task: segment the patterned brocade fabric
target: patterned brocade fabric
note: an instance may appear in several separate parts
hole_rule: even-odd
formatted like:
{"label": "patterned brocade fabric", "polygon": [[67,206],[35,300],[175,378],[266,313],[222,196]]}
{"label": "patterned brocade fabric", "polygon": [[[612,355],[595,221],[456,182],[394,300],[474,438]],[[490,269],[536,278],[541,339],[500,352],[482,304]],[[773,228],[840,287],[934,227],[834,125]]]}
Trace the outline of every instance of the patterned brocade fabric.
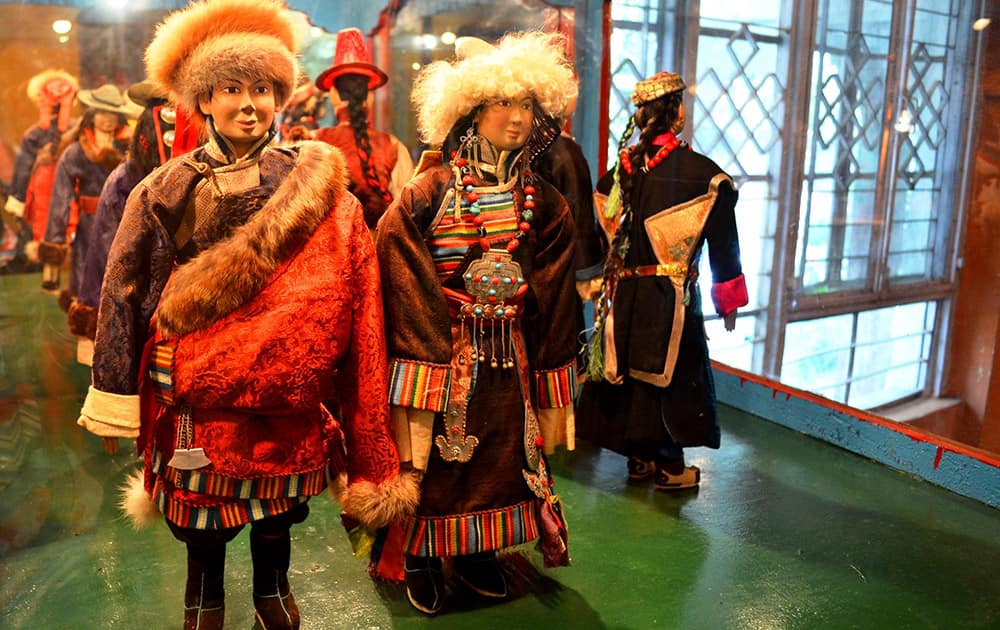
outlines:
{"label": "patterned brocade fabric", "polygon": [[451,366],[401,360],[393,360],[391,366],[389,396],[391,405],[402,406],[438,412],[445,410],[450,396],[452,372]]}
{"label": "patterned brocade fabric", "polygon": [[576,386],[577,388],[575,365],[571,364],[564,367],[553,370],[534,372],[534,384],[538,397],[538,408],[560,408],[572,405],[576,395]]}

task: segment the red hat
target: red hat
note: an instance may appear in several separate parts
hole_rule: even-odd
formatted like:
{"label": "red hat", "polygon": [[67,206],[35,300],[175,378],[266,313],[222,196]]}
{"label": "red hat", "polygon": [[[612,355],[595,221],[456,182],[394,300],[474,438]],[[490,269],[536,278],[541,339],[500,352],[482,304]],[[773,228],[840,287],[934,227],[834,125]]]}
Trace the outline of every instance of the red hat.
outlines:
{"label": "red hat", "polygon": [[361,31],[357,28],[348,28],[338,32],[335,51],[332,66],[323,71],[316,79],[315,84],[321,91],[330,91],[333,87],[333,80],[339,76],[351,74],[369,77],[368,89],[372,90],[384,85],[388,80],[388,76],[379,68],[370,63],[370,57]]}

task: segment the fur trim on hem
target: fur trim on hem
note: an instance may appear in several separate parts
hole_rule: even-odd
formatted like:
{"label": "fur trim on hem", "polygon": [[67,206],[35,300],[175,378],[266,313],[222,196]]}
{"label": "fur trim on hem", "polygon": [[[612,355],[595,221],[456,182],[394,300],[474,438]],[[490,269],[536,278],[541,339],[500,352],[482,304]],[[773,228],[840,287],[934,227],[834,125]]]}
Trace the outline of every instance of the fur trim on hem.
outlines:
{"label": "fur trim on hem", "polygon": [[62,265],[66,258],[69,249],[69,245],[40,241],[38,247],[38,258],[41,263],[58,267]]}
{"label": "fur trim on hem", "polygon": [[68,314],[74,298],[69,291],[67,287],[60,290],[57,301],[60,310]]}
{"label": "fur trim on hem", "polygon": [[140,469],[130,474],[119,488],[120,492],[118,507],[131,522],[134,529],[139,529],[149,525],[161,519],[162,515],[158,507],[146,491],[144,483],[144,471]]}
{"label": "fur trim on hem", "polygon": [[178,268],[162,294],[157,312],[158,327],[164,337],[178,336],[202,329],[233,311],[257,294],[278,267],[297,250],[339,203],[344,193],[349,175],[342,152],[322,142],[305,142],[300,145],[295,167],[263,207],[251,220],[236,230],[230,238],[206,250],[194,259]]}
{"label": "fur trim on hem", "polygon": [[73,298],[70,304],[68,312],[68,322],[70,330],[75,336],[86,337],[91,340],[95,339],[96,333],[97,313],[97,309],[87,305],[75,298]]}
{"label": "fur trim on hem", "polygon": [[327,491],[331,498],[337,502],[342,504],[348,488],[348,478],[346,473],[340,472],[334,478],[327,474]]}
{"label": "fur trim on hem", "polygon": [[395,520],[411,516],[419,503],[419,479],[414,473],[399,473],[395,478],[389,479],[377,484],[369,481],[361,481],[350,483],[340,499],[344,512],[370,528],[377,529],[385,526]]}

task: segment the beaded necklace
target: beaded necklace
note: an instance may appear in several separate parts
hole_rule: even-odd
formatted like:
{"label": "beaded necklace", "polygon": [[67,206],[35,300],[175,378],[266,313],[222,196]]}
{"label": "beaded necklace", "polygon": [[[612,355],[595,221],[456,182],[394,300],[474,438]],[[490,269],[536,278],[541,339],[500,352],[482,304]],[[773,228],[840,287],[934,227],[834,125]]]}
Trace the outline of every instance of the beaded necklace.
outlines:
{"label": "beaded necklace", "polygon": [[[674,133],[669,132],[657,138],[656,140],[663,138],[664,144],[654,155],[648,159],[646,163],[641,169],[643,173],[647,173],[654,168],[674,150],[680,146],[681,142]],[[630,152],[626,149],[621,151],[620,156],[620,161],[623,169],[631,176],[633,169]]]}
{"label": "beaded necklace", "polygon": [[[491,367],[508,369],[514,367],[513,322],[519,313],[519,306],[505,302],[520,292],[526,284],[520,264],[513,260],[512,254],[520,245],[520,241],[530,232],[536,200],[537,188],[532,184],[533,176],[527,169],[517,175],[523,194],[518,224],[518,233],[501,248],[493,246],[486,227],[468,159],[452,155],[452,167],[456,174],[456,206],[463,200],[468,203],[479,238],[478,243],[483,252],[482,258],[471,262],[463,274],[466,290],[474,302],[463,304],[458,310],[463,338],[466,320],[471,320],[471,332],[474,339],[478,337],[479,342],[469,358],[473,362],[488,363]],[[489,330],[491,354],[488,361],[483,350],[487,326]],[[516,212],[519,196],[515,186],[511,193]],[[497,328],[500,334],[500,352],[498,361],[496,339]],[[463,351],[458,358],[460,364],[465,364],[466,357]]]}
{"label": "beaded necklace", "polygon": [[[484,252],[488,252],[493,249],[485,225],[485,218],[481,214],[481,209],[478,202],[479,197],[475,190],[474,182],[468,160],[462,157],[453,156],[453,166],[458,172],[456,187],[459,191],[461,198],[468,202],[470,212],[473,216],[473,222],[479,233],[479,245]],[[520,240],[530,231],[535,205],[536,188],[532,183],[535,176],[526,168],[520,181],[526,182],[522,187],[524,198],[518,224],[519,233],[504,246],[508,252],[513,252],[520,244]],[[515,207],[519,196],[513,193]]]}

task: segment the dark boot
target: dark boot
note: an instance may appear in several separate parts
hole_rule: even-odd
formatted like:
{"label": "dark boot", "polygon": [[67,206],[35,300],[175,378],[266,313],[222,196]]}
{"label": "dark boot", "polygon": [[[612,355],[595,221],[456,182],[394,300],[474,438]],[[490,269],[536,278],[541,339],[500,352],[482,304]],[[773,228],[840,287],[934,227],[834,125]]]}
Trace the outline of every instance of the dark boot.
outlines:
{"label": "dark boot", "polygon": [[253,601],[258,622],[266,630],[298,630],[300,623],[300,614],[291,591],[287,576],[290,560],[290,531],[261,533],[254,527],[250,535],[253,570]]}
{"label": "dark boot", "polygon": [[456,574],[464,584],[477,593],[485,597],[494,598],[503,598],[507,596],[508,592],[506,579],[499,565],[495,552],[490,551],[455,557],[454,566]]}
{"label": "dark boot", "polygon": [[224,620],[224,585],[225,543],[220,544],[202,545],[188,544],[188,570],[184,601],[184,630],[222,630]]}
{"label": "dark boot", "polygon": [[444,593],[441,565],[441,559],[436,557],[422,557],[407,555],[404,558],[404,577],[406,586],[407,596],[412,606],[419,611],[429,615],[433,615],[439,612],[442,606]]}

